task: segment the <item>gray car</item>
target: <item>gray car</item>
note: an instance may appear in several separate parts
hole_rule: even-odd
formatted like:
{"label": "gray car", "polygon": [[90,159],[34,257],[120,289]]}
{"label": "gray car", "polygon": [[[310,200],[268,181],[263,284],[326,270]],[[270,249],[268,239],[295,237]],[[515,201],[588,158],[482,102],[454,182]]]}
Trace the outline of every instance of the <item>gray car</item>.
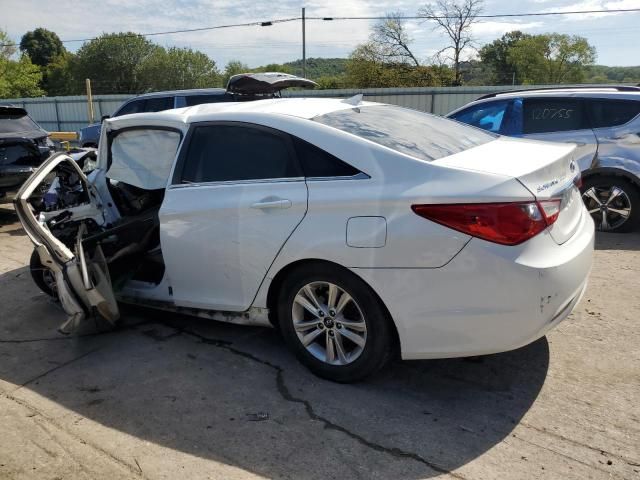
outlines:
{"label": "gray car", "polygon": [[569,142],[577,144],[576,160],[582,172],[582,197],[598,228],[603,231],[624,232],[632,230],[640,224],[640,88],[627,86],[620,87],[554,88],[505,92],[486,95],[448,114],[447,117],[502,135],[558,142]]}
{"label": "gray car", "polygon": [[[112,117],[136,113],[155,112],[207,103],[246,101],[268,98],[272,98],[279,94],[281,90],[292,87],[307,88],[313,88],[318,85],[310,80],[292,75],[278,72],[267,72],[263,73],[245,73],[232,76],[229,80],[226,88],[191,89],[148,93],[134,97],[126,101],[113,113]],[[96,123],[80,129],[78,138],[80,147],[97,147],[100,137],[101,123]],[[106,116],[102,119],[110,117]]]}

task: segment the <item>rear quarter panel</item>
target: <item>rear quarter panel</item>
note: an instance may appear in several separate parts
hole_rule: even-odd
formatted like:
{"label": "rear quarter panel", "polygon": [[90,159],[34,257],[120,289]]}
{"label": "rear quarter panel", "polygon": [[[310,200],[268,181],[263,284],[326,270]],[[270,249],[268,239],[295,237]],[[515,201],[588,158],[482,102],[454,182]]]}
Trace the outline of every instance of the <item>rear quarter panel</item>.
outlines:
{"label": "rear quarter panel", "polygon": [[[269,283],[281,269],[296,261],[310,259],[326,260],[348,268],[401,269],[436,269],[445,265],[461,251],[469,240],[469,236],[418,216],[410,208],[414,204],[492,201],[533,198],[530,192],[513,178],[440,166],[417,160],[373,144],[364,145],[357,153],[353,141],[349,153],[358,155],[360,165],[369,164],[370,179],[328,180],[308,180],[309,202],[307,215],[286,243],[270,269],[253,306],[265,307]],[[347,222],[354,217],[383,217],[386,221],[386,241],[383,247],[362,248],[349,246],[347,242]],[[334,151],[335,155],[352,164],[349,157]]]}
{"label": "rear quarter panel", "polygon": [[602,169],[614,169],[621,170],[631,175],[636,184],[640,185],[640,115],[626,124],[621,126],[605,128],[599,128],[593,130],[598,142],[598,148],[597,155],[590,166],[591,170]]}

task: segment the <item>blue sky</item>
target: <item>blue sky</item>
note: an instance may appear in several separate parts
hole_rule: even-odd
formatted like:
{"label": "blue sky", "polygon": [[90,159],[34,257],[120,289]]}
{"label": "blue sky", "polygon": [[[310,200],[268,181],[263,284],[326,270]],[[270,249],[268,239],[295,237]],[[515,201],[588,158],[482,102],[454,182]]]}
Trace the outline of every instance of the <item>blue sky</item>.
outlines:
{"label": "blue sky", "polygon": [[[400,11],[407,15],[414,15],[423,2],[376,0],[305,1],[285,0],[270,2],[255,0],[105,0],[95,1],[57,0],[54,7],[51,0],[0,0],[0,26],[17,42],[23,33],[37,27],[44,27],[54,31],[64,40],[95,37],[101,33],[123,31],[152,32],[275,19],[299,16],[301,7],[305,5],[308,16],[359,16],[382,15],[390,11]],[[597,48],[598,63],[609,65],[640,65],[640,13],[575,15],[500,19],[481,22],[473,27],[478,46],[488,42],[511,30],[518,29],[531,33],[556,32],[583,35]],[[149,37],[164,46],[191,47],[208,53],[222,68],[229,60],[238,59],[251,66],[289,61],[301,57],[301,22],[293,22],[264,27],[249,27]],[[357,44],[366,41],[371,24],[367,21],[308,21],[307,26],[307,57],[346,57]],[[536,0],[525,2],[501,0],[484,0],[484,14],[635,8],[640,8],[640,0]],[[420,59],[427,60],[447,43],[429,23],[409,22],[407,26],[414,40],[413,51]],[[66,43],[67,48],[74,52],[82,43]]]}

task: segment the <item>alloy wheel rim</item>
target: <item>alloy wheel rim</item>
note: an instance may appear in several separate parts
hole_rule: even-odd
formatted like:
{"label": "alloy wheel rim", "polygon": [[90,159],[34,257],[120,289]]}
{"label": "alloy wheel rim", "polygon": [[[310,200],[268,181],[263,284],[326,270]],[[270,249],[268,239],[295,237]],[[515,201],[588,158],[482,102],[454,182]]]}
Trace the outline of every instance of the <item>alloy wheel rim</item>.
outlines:
{"label": "alloy wheel rim", "polygon": [[592,216],[599,230],[604,231],[609,231],[617,229],[627,221],[631,214],[631,202],[625,191],[619,187],[615,185],[604,187],[592,187],[586,190],[582,195],[584,201],[588,211]]}
{"label": "alloy wheel rim", "polygon": [[367,339],[367,327],[364,315],[356,301],[342,288],[332,283],[324,281],[310,282],[301,288],[294,297],[292,308],[292,321],[297,337],[306,350],[318,360],[331,365],[347,365],[354,362],[362,353],[365,347]]}

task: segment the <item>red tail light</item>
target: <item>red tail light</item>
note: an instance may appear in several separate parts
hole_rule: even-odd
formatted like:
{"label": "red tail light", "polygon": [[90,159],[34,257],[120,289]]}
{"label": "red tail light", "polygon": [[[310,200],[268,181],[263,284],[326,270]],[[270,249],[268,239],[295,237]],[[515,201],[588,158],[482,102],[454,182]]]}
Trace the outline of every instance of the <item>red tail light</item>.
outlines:
{"label": "red tail light", "polygon": [[467,204],[412,205],[412,210],[417,214],[427,219],[469,235],[493,242],[505,245],[517,245],[535,236],[557,220],[560,210],[560,199],[555,199],[539,202],[522,202]]}

